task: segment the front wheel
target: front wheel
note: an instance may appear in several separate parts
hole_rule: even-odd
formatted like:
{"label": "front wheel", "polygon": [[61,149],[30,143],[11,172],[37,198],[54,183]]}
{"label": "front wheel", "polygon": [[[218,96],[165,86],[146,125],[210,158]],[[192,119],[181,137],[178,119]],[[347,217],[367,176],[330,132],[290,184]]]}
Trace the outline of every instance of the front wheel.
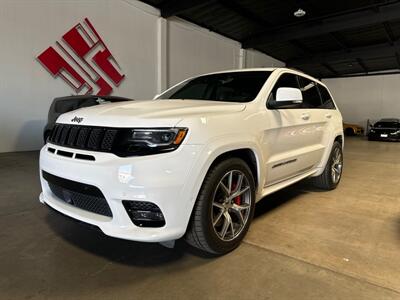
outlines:
{"label": "front wheel", "polygon": [[255,184],[253,176],[249,167],[244,161],[238,158],[230,158],[219,163],[213,166],[206,176],[196,201],[189,226],[185,237],[186,241],[191,245],[203,251],[213,254],[222,255],[236,248],[240,243],[248,230],[250,224],[254,213],[255,201]]}
{"label": "front wheel", "polygon": [[331,190],[336,188],[340,181],[342,175],[343,165],[343,160],[342,145],[337,141],[335,141],[332,148],[328,161],[322,174],[318,176],[313,178],[313,183],[316,187],[327,190]]}

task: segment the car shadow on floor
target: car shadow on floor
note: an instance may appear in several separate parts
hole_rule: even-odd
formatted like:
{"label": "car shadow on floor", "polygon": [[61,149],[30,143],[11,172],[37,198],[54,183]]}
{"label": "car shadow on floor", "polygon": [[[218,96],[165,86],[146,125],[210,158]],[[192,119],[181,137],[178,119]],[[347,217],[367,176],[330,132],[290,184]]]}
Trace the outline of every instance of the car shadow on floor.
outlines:
{"label": "car shadow on floor", "polygon": [[[75,221],[54,211],[49,209],[46,219],[49,228],[54,231],[56,235],[75,247],[97,256],[103,257],[112,262],[122,264],[136,266],[148,267],[166,264],[182,259],[185,255],[191,255],[203,259],[215,258],[215,256],[206,254],[188,245],[182,240],[177,241],[174,248],[167,248],[157,243],[145,243],[129,241],[110,237],[103,234],[98,228]],[[282,206],[291,201],[293,201],[300,195],[309,192],[312,188],[306,182],[302,182],[268,196],[257,203],[254,218],[264,216],[274,209]]]}
{"label": "car shadow on floor", "polygon": [[295,184],[278,191],[263,198],[258,202],[256,204],[254,218],[257,218],[265,215],[277,208],[285,205],[292,201],[294,201],[300,196],[312,192],[323,192],[323,190],[314,187],[310,181],[306,179]]}
{"label": "car shadow on floor", "polygon": [[110,261],[128,265],[143,266],[162,265],[180,259],[185,253],[179,249],[178,250],[166,248],[156,243],[142,243],[113,238],[105,235],[99,230],[68,219],[50,210],[46,217],[46,221],[51,229],[56,233],[56,235],[75,247],[79,248],[94,255],[103,257]]}
{"label": "car shadow on floor", "polygon": [[171,263],[181,259],[185,256],[190,255],[205,259],[216,257],[199,251],[188,245],[182,240],[176,241],[174,248],[167,248],[158,243],[146,243],[130,241],[107,236],[94,226],[84,224],[73,220],[49,209],[45,219],[48,226],[57,236],[71,245],[94,255],[102,257],[112,262],[127,265],[146,267],[156,266]]}

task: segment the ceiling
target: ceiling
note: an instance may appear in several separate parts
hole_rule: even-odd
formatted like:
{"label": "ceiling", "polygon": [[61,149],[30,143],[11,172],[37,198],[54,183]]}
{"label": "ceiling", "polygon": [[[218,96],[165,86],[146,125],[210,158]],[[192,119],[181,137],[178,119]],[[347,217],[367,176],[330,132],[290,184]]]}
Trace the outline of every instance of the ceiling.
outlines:
{"label": "ceiling", "polygon": [[[162,17],[167,17],[177,16],[235,40],[241,42],[244,48],[254,48],[286,63],[288,67],[296,68],[320,78],[340,77],[355,74],[373,74],[377,72],[390,70],[394,72],[400,72],[400,1],[378,0],[338,0],[332,1],[310,0],[160,0],[145,0],[144,2],[160,9]],[[295,17],[293,13],[300,8],[307,13],[302,17]]]}

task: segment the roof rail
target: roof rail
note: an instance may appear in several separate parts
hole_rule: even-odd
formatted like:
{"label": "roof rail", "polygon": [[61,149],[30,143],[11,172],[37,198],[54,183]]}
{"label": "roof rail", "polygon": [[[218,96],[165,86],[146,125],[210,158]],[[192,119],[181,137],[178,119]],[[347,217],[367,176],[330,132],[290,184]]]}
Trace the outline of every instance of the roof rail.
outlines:
{"label": "roof rail", "polygon": [[307,74],[305,72],[299,69],[292,67],[285,67],[285,68],[295,71],[305,74]]}

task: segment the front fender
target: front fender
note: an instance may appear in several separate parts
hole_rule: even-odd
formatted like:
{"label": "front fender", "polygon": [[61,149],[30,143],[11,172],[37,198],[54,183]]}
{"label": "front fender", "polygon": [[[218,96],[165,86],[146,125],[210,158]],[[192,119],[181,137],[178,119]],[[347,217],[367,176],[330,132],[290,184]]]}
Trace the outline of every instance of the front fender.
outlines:
{"label": "front fender", "polygon": [[[262,168],[261,166],[263,161],[262,152],[259,145],[256,142],[256,137],[249,139],[249,136],[245,137],[237,135],[225,135],[218,138],[215,138],[204,146],[198,160],[193,167],[193,171],[197,170],[197,172],[192,172],[197,175],[191,190],[184,191],[192,196],[187,204],[188,205],[187,210],[192,211],[198,194],[199,193],[204,180],[213,162],[220,156],[224,154],[235,150],[248,149],[253,152],[257,163],[257,180],[259,183],[264,182],[265,178],[264,179],[265,174],[261,172]],[[262,184],[258,184],[257,195],[261,194]],[[189,217],[187,221],[189,222]]]}

